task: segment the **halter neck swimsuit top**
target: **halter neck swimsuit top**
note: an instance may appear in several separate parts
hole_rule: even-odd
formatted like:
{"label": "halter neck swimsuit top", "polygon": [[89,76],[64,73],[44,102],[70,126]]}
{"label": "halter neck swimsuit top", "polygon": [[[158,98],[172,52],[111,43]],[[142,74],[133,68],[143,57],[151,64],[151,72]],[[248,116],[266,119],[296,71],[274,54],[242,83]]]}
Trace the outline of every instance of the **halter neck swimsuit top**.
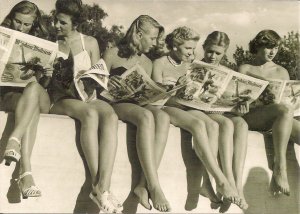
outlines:
{"label": "halter neck swimsuit top", "polygon": [[84,35],[80,34],[83,51],[82,51],[74,56],[74,76],[76,76],[77,72],[82,70],[86,70],[90,69],[92,65],[90,57],[88,52],[85,48],[85,46],[83,36]]}

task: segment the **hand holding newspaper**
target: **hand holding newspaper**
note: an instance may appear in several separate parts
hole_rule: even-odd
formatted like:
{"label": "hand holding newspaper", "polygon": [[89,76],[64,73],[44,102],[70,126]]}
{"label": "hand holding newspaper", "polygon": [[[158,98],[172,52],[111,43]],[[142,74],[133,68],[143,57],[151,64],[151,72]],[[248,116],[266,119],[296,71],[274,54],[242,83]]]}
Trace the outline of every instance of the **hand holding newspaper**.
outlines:
{"label": "hand holding newspaper", "polygon": [[139,64],[137,64],[126,71],[120,76],[113,76],[109,82],[108,86],[108,90],[103,91],[100,95],[112,102],[133,102],[142,105],[150,104],[153,105],[163,105],[171,96],[174,92],[184,86],[178,86],[169,91],[160,85],[153,81]]}
{"label": "hand holding newspaper", "polygon": [[42,39],[17,31],[2,27],[0,27],[0,77],[1,75],[0,85],[13,86],[17,86],[24,87],[29,82],[36,81],[45,76],[46,76],[49,71],[49,65],[52,65],[56,55],[58,51],[58,44]]}
{"label": "hand holding newspaper", "polygon": [[109,74],[105,63],[103,59],[100,59],[97,63],[92,66],[88,71],[82,71],[78,72],[76,76],[74,78],[74,84],[77,91],[80,97],[84,102],[88,102],[97,98],[95,88],[100,87],[107,89],[108,79]]}
{"label": "hand holding newspaper", "polygon": [[198,61],[194,61],[191,66],[190,72],[188,75],[191,80],[186,86],[179,90],[177,92],[174,99],[177,103],[194,108],[206,111],[223,111],[221,112],[235,111],[240,104],[246,101],[250,103],[257,99],[266,87],[268,82],[241,74],[222,66],[217,66]]}

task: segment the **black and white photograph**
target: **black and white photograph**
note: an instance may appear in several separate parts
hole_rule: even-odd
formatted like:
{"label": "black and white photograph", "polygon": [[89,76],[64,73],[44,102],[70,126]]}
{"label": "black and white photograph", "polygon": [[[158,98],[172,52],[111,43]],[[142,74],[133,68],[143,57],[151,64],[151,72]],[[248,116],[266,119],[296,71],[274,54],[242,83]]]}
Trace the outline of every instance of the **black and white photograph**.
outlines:
{"label": "black and white photograph", "polygon": [[300,2],[295,0],[60,0],[0,0],[0,213],[195,213],[296,214],[300,213],[300,50]]}

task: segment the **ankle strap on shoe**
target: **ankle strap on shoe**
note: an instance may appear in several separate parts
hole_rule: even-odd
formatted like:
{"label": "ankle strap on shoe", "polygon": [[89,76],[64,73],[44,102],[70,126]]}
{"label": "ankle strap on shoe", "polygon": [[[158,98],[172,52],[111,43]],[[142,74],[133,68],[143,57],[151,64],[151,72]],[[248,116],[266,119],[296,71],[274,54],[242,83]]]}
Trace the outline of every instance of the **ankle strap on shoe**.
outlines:
{"label": "ankle strap on shoe", "polygon": [[9,141],[12,140],[16,142],[20,145],[21,145],[21,143],[19,139],[15,137],[11,137],[10,136]]}
{"label": "ankle strap on shoe", "polygon": [[24,174],[19,175],[19,179],[21,179],[28,175],[31,175],[33,173],[29,171],[27,172],[22,173]]}

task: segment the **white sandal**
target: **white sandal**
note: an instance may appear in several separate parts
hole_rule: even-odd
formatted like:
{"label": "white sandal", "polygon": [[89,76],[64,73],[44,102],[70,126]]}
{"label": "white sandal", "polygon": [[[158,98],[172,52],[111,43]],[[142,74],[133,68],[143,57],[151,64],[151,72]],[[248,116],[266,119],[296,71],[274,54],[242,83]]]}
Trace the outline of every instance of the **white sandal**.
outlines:
{"label": "white sandal", "polygon": [[5,165],[10,166],[10,165],[12,161],[17,162],[20,160],[21,154],[21,143],[19,139],[15,137],[10,137],[8,141],[7,147],[11,146],[10,145],[11,140],[12,141],[18,144],[18,147],[16,148],[12,148],[6,149],[4,153]]}
{"label": "white sandal", "polygon": [[119,201],[117,200],[115,196],[108,191],[104,191],[103,193],[99,193],[99,195],[93,186],[93,189],[89,196],[92,200],[98,206],[100,210],[106,213],[121,213],[123,209],[123,207]]}
{"label": "white sandal", "polygon": [[18,182],[19,188],[22,194],[23,199],[27,199],[29,197],[39,197],[41,196],[41,192],[39,188],[37,186],[33,185],[25,189],[21,188],[23,187],[21,183],[21,179],[25,177],[25,176],[32,175],[32,172],[25,172],[19,176]]}

